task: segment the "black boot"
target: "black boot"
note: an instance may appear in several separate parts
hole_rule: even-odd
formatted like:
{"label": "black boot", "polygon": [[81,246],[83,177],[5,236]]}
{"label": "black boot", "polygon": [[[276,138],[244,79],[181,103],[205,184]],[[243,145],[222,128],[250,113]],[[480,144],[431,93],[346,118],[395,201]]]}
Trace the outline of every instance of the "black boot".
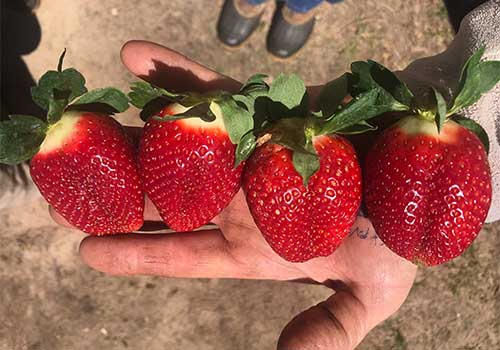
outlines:
{"label": "black boot", "polygon": [[307,41],[311,34],[315,23],[315,19],[313,11],[306,13],[296,13],[289,9],[283,1],[278,3],[267,38],[267,50],[272,54],[280,58],[287,58],[291,56],[301,49]]}
{"label": "black boot", "polygon": [[220,41],[229,46],[238,46],[248,39],[257,27],[259,23],[265,4],[262,4],[255,6],[249,4],[244,0],[225,0],[217,25],[217,34]]}

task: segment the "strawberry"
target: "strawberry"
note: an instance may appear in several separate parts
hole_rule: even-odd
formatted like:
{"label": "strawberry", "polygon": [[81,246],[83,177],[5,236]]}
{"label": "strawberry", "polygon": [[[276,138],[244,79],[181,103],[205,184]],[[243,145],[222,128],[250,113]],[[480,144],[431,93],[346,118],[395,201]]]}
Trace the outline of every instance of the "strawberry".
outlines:
{"label": "strawberry", "polygon": [[132,91],[129,95],[133,104],[147,112],[148,105],[158,99],[163,99],[170,104],[152,117],[147,119],[139,146],[139,168],[145,191],[158,210],[164,221],[175,231],[191,231],[207,223],[225,208],[240,188],[244,159],[238,155],[249,151],[237,151],[237,146],[252,127],[252,120],[246,109],[240,107],[227,92],[214,92],[204,95],[195,93],[175,94],[142,82],[132,85]]}
{"label": "strawberry", "polygon": [[330,255],[340,244],[349,231],[355,219],[361,200],[361,173],[354,149],[344,137],[322,135],[314,138],[313,143],[319,158],[320,168],[309,180],[307,188],[304,184],[302,178],[293,166],[291,150],[273,143],[267,143],[256,149],[247,162],[243,179],[243,187],[246,194],[248,204],[256,224],[269,244],[281,257],[292,262],[303,262],[315,257]]}
{"label": "strawberry", "polygon": [[[411,261],[429,266],[441,264],[458,256],[472,243],[484,223],[491,203],[492,189],[487,156],[489,142],[486,132],[476,122],[456,115],[457,111],[474,103],[500,80],[500,62],[480,62],[484,50],[478,50],[466,63],[454,97],[448,105],[440,93],[434,90],[425,103],[412,98],[406,99],[411,113],[386,130],[380,135],[367,155],[364,168],[365,197],[368,214],[379,236],[387,246],[397,254]],[[411,92],[407,89],[404,94],[411,96]]]}
{"label": "strawberry", "polygon": [[[149,120],[144,127],[139,150],[139,167],[145,190],[151,200],[158,209],[165,222],[175,231],[189,231],[197,228],[208,222],[226,207],[239,189],[243,164],[234,167],[236,146],[231,141],[221,119],[217,118],[214,122],[206,122],[200,119],[183,119],[172,121]],[[163,117],[176,114],[175,110],[183,107],[176,103],[162,110],[159,115]]]}
{"label": "strawberry", "polygon": [[361,171],[354,148],[341,134],[358,133],[374,129],[365,120],[387,110],[387,103],[380,103],[384,90],[377,88],[369,89],[356,95],[350,102],[342,106],[352,76],[345,75],[325,86],[319,97],[319,111],[309,114],[306,88],[299,77],[292,75],[279,75],[266,92],[258,97],[260,107],[257,111],[256,133],[260,135],[257,141],[261,146],[257,147],[246,163],[243,176],[243,187],[250,211],[257,226],[273,250],[284,259],[291,262],[304,262],[313,258],[330,255],[336,250],[347,235],[356,217],[361,201]]}
{"label": "strawberry", "polygon": [[58,70],[47,72],[32,91],[34,101],[47,110],[47,122],[31,116],[21,115],[10,116],[10,121],[0,122],[0,163],[15,164],[31,159],[30,168],[31,177],[43,196],[55,210],[71,224],[81,230],[91,234],[108,234],[130,232],[142,227],[144,200],[135,159],[135,149],[120,124],[106,113],[89,112],[85,110],[105,107],[107,112],[124,111],[128,106],[128,98],[121,92],[112,88],[98,89],[88,92],[85,86],[85,81],[79,72],[71,68],[62,70],[63,53],[60,59]]}
{"label": "strawberry", "polygon": [[399,255],[411,261],[420,262],[426,265],[438,265],[459,255],[470,245],[477,235],[487,215],[492,195],[491,181],[486,152],[478,137],[466,128],[452,121],[445,122],[439,134],[435,123],[411,116],[403,119],[393,126],[385,130],[380,136],[367,156],[365,166],[365,197],[368,213],[379,236],[389,248]]}

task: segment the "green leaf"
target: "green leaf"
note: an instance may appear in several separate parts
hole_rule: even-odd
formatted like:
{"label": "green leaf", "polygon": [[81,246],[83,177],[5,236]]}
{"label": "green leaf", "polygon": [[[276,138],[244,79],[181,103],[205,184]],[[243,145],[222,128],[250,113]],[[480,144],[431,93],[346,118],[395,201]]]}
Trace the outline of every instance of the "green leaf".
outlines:
{"label": "green leaf", "polygon": [[482,56],[483,56],[485,51],[485,47],[484,46],[480,48],[469,57],[462,68],[461,75],[460,75],[458,87],[456,93],[460,92],[463,88],[464,85],[467,80],[467,77],[470,72],[471,68],[476,67],[481,61]]}
{"label": "green leaf", "polygon": [[69,96],[70,92],[67,90],[61,91],[57,89],[54,89],[54,98],[49,101],[49,107],[47,115],[47,120],[49,124],[53,124],[60,120],[69,102]]}
{"label": "green leaf", "polygon": [[214,100],[222,98],[222,100],[227,93],[220,91],[211,91],[207,93],[203,94],[196,93],[194,92],[186,93],[184,97],[183,97],[178,101],[182,106],[190,108],[204,103],[209,103]]}
{"label": "green leaf", "polygon": [[158,98],[163,97],[167,98],[173,101],[179,100],[181,98],[185,96],[185,94],[178,94],[169,92],[164,89],[156,87],[146,82],[132,82],[131,85],[131,90],[128,94],[131,104],[138,108],[142,109],[149,103]]}
{"label": "green leaf", "polygon": [[89,104],[104,104],[112,108],[118,112],[123,112],[128,109],[129,105],[127,96],[122,92],[115,88],[110,87],[106,88],[99,88],[88,92],[83,95],[76,101],[71,106],[79,106]]}
{"label": "green leaf", "polygon": [[85,85],[85,79],[78,71],[72,68],[68,68],[61,72],[57,71],[49,71],[43,75],[39,81],[37,86],[33,87],[31,90],[33,101],[43,109],[48,110],[50,102],[54,97],[54,90],[56,89],[60,91],[69,91],[68,100],[70,102],[77,97],[87,92]]}
{"label": "green leaf", "polygon": [[264,74],[257,74],[253,75],[245,82],[240,90],[240,92],[242,92],[249,87],[255,85],[259,85],[263,86],[263,85],[267,86],[267,84],[265,81],[266,78],[268,78],[268,75]]}
{"label": "green leaf", "polygon": [[269,87],[265,81],[259,79],[267,76],[261,74],[251,77],[247,82],[241,89],[237,96],[244,96],[247,100],[245,104],[248,106],[248,110],[255,110],[255,101],[258,97],[263,96],[267,96],[269,89]]}
{"label": "green leaf", "polygon": [[[458,112],[460,110],[473,104],[479,100],[482,95],[492,89],[500,80],[500,61],[485,61],[479,62],[480,57],[477,52],[467,62],[463,74],[459,83],[459,89],[453,101],[453,105],[448,112],[448,116]],[[479,54],[482,54],[480,49]]]}
{"label": "green leaf", "polygon": [[269,98],[274,102],[278,102],[282,104],[289,109],[293,109],[301,106],[306,90],[304,83],[300,77],[295,74],[280,74],[272,83],[268,93]]}
{"label": "green leaf", "polygon": [[475,134],[479,139],[483,145],[487,154],[489,153],[489,139],[488,135],[481,125],[471,119],[456,115],[452,117],[452,120],[466,128]]}
{"label": "green leaf", "polygon": [[348,79],[349,75],[350,74],[346,73],[334,80],[327,83],[322,89],[319,95],[318,100],[318,104],[319,108],[322,113],[322,116],[328,117],[333,115],[339,109],[344,98],[349,95],[348,86]]}
{"label": "green leaf", "polygon": [[245,134],[241,139],[237,146],[236,150],[235,159],[235,163],[234,167],[236,167],[242,162],[246,160],[251,155],[254,150],[256,146],[256,138],[251,129],[250,131]]}
{"label": "green leaf", "polygon": [[31,94],[34,102],[42,108],[48,111],[50,101],[53,96],[53,90],[56,85],[59,78],[59,72],[55,71],[47,71],[41,78],[38,83],[38,85],[31,88]]}
{"label": "green leaf", "polygon": [[255,74],[247,80],[240,90],[238,96],[245,96],[248,100],[248,102],[252,104],[252,109],[254,109],[253,105],[256,98],[260,96],[267,95],[269,88],[268,84],[263,80],[269,76],[262,74]]}
{"label": "green leaf", "polygon": [[441,131],[447,116],[446,115],[447,107],[446,102],[444,98],[441,93],[440,93],[434,88],[432,88],[433,91],[435,96],[436,102],[436,120],[438,132],[440,132]]}
{"label": "green leaf", "polygon": [[253,119],[251,113],[239,106],[233,98],[229,97],[216,101],[214,101],[210,104],[210,110],[217,116],[221,116],[230,139],[233,144],[238,144],[244,135],[249,131],[253,129]]}
{"label": "green leaf", "polygon": [[30,159],[38,152],[40,146],[45,138],[45,134],[47,129],[47,125],[39,119],[28,115],[10,115],[10,120],[0,121],[0,163],[12,165],[17,164]]}
{"label": "green leaf", "polygon": [[372,70],[377,70],[375,63],[357,61],[351,64],[352,76],[349,82],[350,86],[349,88],[351,96],[355,97],[363,93],[374,89],[378,89],[378,95],[376,103],[378,105],[387,105],[390,111],[405,111],[410,109],[410,105],[399,101],[391,94],[390,90],[399,90],[387,82],[381,81],[382,85],[377,81],[375,79]]}
{"label": "green leaf", "polygon": [[395,99],[406,106],[411,106],[414,96],[413,94],[406,84],[402,81],[390,70],[379,63],[372,60],[368,60],[368,64],[369,64],[371,68],[370,70],[372,78],[385,90],[389,92]]}
{"label": "green leaf", "polygon": [[350,76],[349,83],[349,91],[351,96],[355,97],[362,93],[375,89],[379,91],[376,103],[378,105],[387,105],[389,109],[388,111],[406,111],[410,109],[410,105],[399,101],[391,94],[399,90],[392,85],[394,82],[388,77],[389,73],[380,74],[380,72],[377,74],[384,76],[386,80],[378,81],[374,78],[380,69],[374,61],[366,62],[357,61],[351,64],[352,75]]}
{"label": "green leaf", "polygon": [[312,142],[307,142],[305,149],[305,151],[297,150],[293,151],[292,161],[295,169],[301,176],[303,180],[303,184],[307,187],[310,178],[316,173],[320,166],[319,158],[314,149]]}
{"label": "green leaf", "polygon": [[242,94],[251,98],[255,100],[257,98],[261,96],[267,96],[269,89],[270,88],[266,85],[253,85],[242,91]]}
{"label": "green leaf", "polygon": [[339,131],[337,131],[337,133],[342,134],[361,134],[366,132],[371,131],[377,130],[377,126],[374,126],[365,121],[362,121],[349,127],[343,129]]}
{"label": "green leaf", "polygon": [[384,94],[384,91],[379,88],[374,88],[374,89],[361,93],[347,104],[342,110],[335,114],[333,118],[328,120],[320,126],[319,130],[315,133],[318,135],[340,132],[345,129],[347,130],[354,125],[358,124],[363,121],[367,120],[389,111],[395,111],[394,106],[391,101],[387,101],[388,104],[382,104],[386,102],[385,98],[380,98],[380,94]]}
{"label": "green leaf", "polygon": [[237,94],[235,95],[233,95],[232,98],[237,102],[245,106],[245,107],[249,112],[253,114],[254,112],[254,101],[251,97],[243,95]]}
{"label": "green leaf", "polygon": [[178,120],[194,118],[201,118],[199,115],[195,114],[179,114],[175,115],[168,115],[161,117],[163,116],[156,115],[152,116],[152,119],[159,121],[165,122]]}

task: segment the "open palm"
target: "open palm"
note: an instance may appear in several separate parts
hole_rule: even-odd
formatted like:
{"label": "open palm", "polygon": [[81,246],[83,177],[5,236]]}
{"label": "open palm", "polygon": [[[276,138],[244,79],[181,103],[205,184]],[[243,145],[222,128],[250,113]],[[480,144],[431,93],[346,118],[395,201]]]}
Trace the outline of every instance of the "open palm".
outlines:
{"label": "open palm", "polygon": [[[416,267],[393,253],[381,243],[368,219],[360,216],[343,244],[329,257],[313,259],[305,263],[289,263],[281,258],[268,246],[253,221],[241,190],[226,209],[213,220],[219,228],[195,232],[140,236],[132,234],[113,237],[87,237],[81,244],[80,253],[84,261],[93,268],[110,274],[144,274],[170,277],[203,278],[231,278],[293,280],[321,284],[332,289],[333,295],[323,302],[301,313],[290,322],[282,333],[278,345],[278,349],[296,350],[309,349],[354,349],[371,329],[397,311],[406,298],[415,278]],[[239,83],[210,70],[167,48],[149,42],[131,41],[122,48],[122,59],[126,67],[134,74],[163,87],[181,91],[217,89],[238,90]],[[151,203],[147,200],[145,220],[162,220]],[[56,221],[64,224],[64,220],[53,212]]]}

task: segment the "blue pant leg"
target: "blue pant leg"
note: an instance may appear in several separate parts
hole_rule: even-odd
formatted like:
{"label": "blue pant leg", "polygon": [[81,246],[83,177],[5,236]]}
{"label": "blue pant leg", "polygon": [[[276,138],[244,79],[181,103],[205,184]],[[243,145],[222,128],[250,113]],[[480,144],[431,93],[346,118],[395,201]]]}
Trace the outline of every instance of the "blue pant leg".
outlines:
{"label": "blue pant leg", "polygon": [[287,3],[287,7],[293,11],[299,13],[305,13],[309,11],[324,1],[322,0],[287,0],[286,3]]}
{"label": "blue pant leg", "polygon": [[253,6],[259,5],[269,0],[247,0],[247,3],[250,5],[255,5]]}

